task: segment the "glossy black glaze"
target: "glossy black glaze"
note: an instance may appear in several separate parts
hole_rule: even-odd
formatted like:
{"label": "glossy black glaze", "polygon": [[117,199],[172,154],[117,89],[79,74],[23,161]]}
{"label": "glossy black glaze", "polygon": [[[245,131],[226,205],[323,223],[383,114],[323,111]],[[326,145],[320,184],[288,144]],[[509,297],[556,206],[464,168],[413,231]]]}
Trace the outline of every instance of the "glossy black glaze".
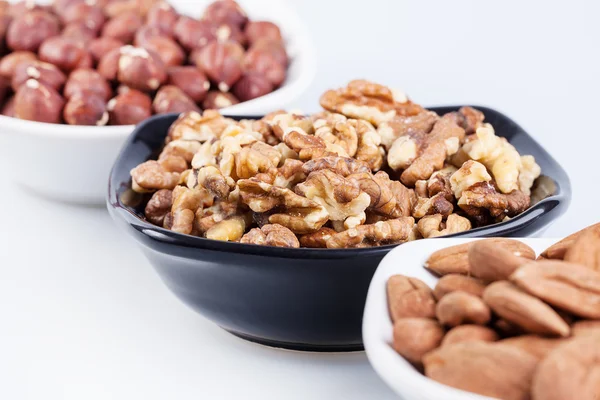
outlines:
{"label": "glossy black glaze", "polygon": [[[361,322],[365,299],[370,281],[381,258],[395,246],[386,246],[377,248],[338,250],[316,249],[290,249],[222,242],[175,233],[150,224],[143,219],[142,209],[123,205],[122,198],[131,185],[129,172],[133,167],[157,154],[176,115],[154,116],[138,126],[125,144],[111,172],[108,191],[108,208],[112,217],[134,237],[167,286],[186,304],[227,330],[246,339],[273,346],[304,350],[331,351],[361,350]],[[567,175],[551,156],[543,149],[519,126],[501,113],[484,107],[476,107],[485,113],[487,121],[493,125],[498,135],[506,137],[521,153],[534,155],[544,174],[552,178],[557,186],[556,194],[543,200],[524,213],[507,222],[452,235],[456,237],[530,236],[545,227],[565,211],[570,200],[571,190]],[[458,109],[458,107],[431,108],[441,114]]]}

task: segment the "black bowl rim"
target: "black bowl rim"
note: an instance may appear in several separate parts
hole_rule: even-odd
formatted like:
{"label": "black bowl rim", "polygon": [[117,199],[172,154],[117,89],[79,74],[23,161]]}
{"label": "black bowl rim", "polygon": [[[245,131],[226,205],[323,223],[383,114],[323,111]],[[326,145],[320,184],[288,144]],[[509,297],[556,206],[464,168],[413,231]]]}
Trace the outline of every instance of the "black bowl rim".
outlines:
{"label": "black bowl rim", "polygon": [[[233,253],[251,254],[284,258],[336,258],[384,256],[387,252],[401,244],[393,244],[375,247],[342,249],[300,248],[286,248],[270,246],[220,241],[174,232],[152,224],[142,219],[123,205],[118,195],[117,188],[113,188],[113,180],[115,167],[127,149],[135,139],[138,132],[160,119],[173,117],[179,115],[172,113],[153,116],[137,125],[135,129],[124,144],[111,170],[108,185],[107,206],[110,211],[121,218],[132,228],[152,240],[182,247]],[[529,140],[537,145],[551,163],[557,166],[557,176],[550,177],[559,183],[557,193],[542,200],[524,212],[507,221],[473,229],[463,232],[443,236],[443,238],[461,238],[503,236],[519,230],[528,225],[545,213],[545,206],[550,203],[564,203],[567,208],[571,195],[571,185],[567,174],[551,155],[532,137],[520,126],[502,112],[485,106],[471,105],[485,113],[496,113],[501,115],[509,122],[513,123]],[[427,108],[457,109],[462,106],[436,106]],[[254,116],[228,116],[236,119],[251,118],[261,118]]]}

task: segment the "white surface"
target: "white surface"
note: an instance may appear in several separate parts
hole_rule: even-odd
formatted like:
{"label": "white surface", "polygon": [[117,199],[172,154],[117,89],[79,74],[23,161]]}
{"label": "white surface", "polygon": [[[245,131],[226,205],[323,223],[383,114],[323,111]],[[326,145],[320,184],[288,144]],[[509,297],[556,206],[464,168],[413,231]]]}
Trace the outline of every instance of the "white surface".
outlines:
{"label": "white surface", "polygon": [[[433,289],[439,278],[423,267],[426,260],[436,250],[473,241],[473,239],[437,239],[433,240],[412,242],[398,247],[384,257],[371,282],[367,299],[363,323],[363,339],[368,358],[377,372],[396,393],[408,399],[431,400],[483,400],[492,398],[467,392],[450,387],[431,380],[423,375],[393,349],[391,345],[393,325],[389,315],[386,288],[387,281],[391,276],[399,274],[420,279]],[[520,239],[535,250],[537,255],[557,241],[556,239],[528,239]]]}
{"label": "white surface", "polygon": [[[398,398],[375,374],[363,353],[346,355],[319,355],[282,352],[245,343],[227,334],[183,306],[164,286],[129,238],[113,225],[104,209],[85,208],[53,203],[32,196],[8,181],[15,168],[1,158],[0,241],[0,399],[88,400],[175,399],[367,399],[387,400]],[[314,84],[293,106],[316,111],[318,97],[324,90],[360,76],[399,86],[421,104],[481,103],[506,112],[530,132],[558,159],[572,178],[574,198],[568,213],[544,234],[549,237],[560,237],[600,220],[597,202],[600,192],[595,182],[600,134],[596,121],[600,93],[598,45],[600,26],[596,21],[600,4],[594,0],[565,2],[481,1],[424,2],[392,0],[344,1],[322,0],[292,2],[310,28],[317,50],[319,68]],[[31,150],[25,147],[10,150],[25,155]],[[20,177],[35,182],[36,174]]]}
{"label": "white surface", "polygon": [[[12,166],[10,178],[36,192],[50,198],[79,203],[103,204],[106,193],[106,184],[113,162],[126,138],[133,129],[133,125],[123,126],[89,127],[49,124],[20,120],[0,115],[0,156]],[[270,0],[240,0],[241,4],[249,11],[250,18],[272,20],[281,27],[290,59],[286,80],[280,88],[265,96],[224,109],[223,114],[259,115],[284,107],[304,92],[314,77],[316,70],[315,51],[307,33],[307,28],[294,11],[284,3],[274,3]],[[205,0],[192,2],[180,2],[177,8],[181,13],[194,16],[211,1]],[[26,175],[36,179],[23,179]],[[27,151],[13,151],[20,148]],[[251,8],[248,3],[255,4]]]}

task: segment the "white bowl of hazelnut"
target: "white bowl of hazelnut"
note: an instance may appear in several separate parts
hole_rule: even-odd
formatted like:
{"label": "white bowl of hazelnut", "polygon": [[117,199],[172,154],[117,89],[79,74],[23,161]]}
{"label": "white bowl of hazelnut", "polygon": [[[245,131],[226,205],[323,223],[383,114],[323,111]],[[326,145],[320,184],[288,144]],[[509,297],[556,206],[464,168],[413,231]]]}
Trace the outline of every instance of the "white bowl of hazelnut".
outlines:
{"label": "white bowl of hazelnut", "polygon": [[191,111],[219,108],[225,114],[262,114],[285,106],[305,90],[315,74],[315,56],[304,27],[292,10],[283,3],[272,4],[266,1],[241,1],[250,16],[232,0],[178,2],[171,6],[167,2],[154,0],[55,0],[35,2],[29,1],[12,2],[0,1],[0,54],[4,55],[0,60],[0,145],[3,161],[15,171],[15,181],[46,197],[77,203],[100,203],[104,200],[110,168],[123,142],[137,124],[154,114]]}

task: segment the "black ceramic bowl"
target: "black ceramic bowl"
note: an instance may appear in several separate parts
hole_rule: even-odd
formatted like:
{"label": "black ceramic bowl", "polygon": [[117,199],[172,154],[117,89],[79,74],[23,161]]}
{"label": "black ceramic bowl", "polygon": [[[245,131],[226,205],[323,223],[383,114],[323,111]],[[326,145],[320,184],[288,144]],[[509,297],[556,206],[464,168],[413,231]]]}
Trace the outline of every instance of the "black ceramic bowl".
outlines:
{"label": "black ceramic bowl", "polygon": [[[129,170],[157,154],[176,115],[159,115],[151,118],[138,126],[125,144],[112,170],[108,191],[108,208],[113,218],[131,234],[170,290],[189,306],[233,334],[249,340],[272,346],[303,350],[346,351],[362,349],[361,323],[365,299],[370,281],[380,261],[394,246],[360,249],[333,250],[323,249],[292,249],[224,242],[180,234],[152,225],[144,219],[142,205],[130,206],[131,184]],[[554,194],[537,203],[527,211],[507,222],[452,235],[456,237],[523,236],[533,235],[561,215],[568,206],[571,192],[568,177],[554,159],[514,122],[499,112],[483,107],[476,107],[485,113],[487,121],[493,125],[498,135],[506,137],[523,154],[532,154],[555,187]],[[441,114],[459,109],[457,107],[432,108]]]}

